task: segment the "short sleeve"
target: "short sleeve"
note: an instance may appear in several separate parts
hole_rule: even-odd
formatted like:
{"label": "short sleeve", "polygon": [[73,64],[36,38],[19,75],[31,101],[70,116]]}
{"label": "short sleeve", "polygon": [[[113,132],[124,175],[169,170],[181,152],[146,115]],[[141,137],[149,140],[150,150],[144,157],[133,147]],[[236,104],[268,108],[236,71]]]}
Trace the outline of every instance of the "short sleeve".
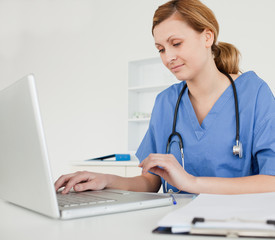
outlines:
{"label": "short sleeve", "polygon": [[263,83],[259,90],[258,94],[257,101],[255,108],[255,125],[254,129],[253,150],[252,154],[254,159],[257,159],[257,163],[259,168],[259,174],[271,175],[275,175],[275,100],[273,95],[266,83]]}
{"label": "short sleeve", "polygon": [[151,153],[156,153],[156,149],[155,134],[153,123],[154,114],[154,110],[152,113],[151,121],[150,119],[149,127],[136,153],[136,155],[140,162],[141,162]]}

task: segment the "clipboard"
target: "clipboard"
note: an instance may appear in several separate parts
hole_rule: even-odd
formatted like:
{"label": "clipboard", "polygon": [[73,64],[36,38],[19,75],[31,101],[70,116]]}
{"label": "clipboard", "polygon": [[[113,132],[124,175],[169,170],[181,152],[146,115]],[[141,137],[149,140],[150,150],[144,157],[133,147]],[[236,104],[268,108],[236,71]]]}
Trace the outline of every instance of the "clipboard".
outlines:
{"label": "clipboard", "polygon": [[[275,193],[263,193],[259,194],[235,195],[215,195],[201,194],[194,200],[182,208],[168,214],[162,219],[160,221],[157,228],[153,230],[153,233],[166,234],[194,235],[199,236],[237,237],[258,238],[275,238],[275,210],[274,206],[275,198]],[[230,213],[234,210],[234,213]]]}
{"label": "clipboard", "polygon": [[207,229],[193,229],[192,231],[188,232],[173,233],[171,227],[157,227],[152,231],[153,233],[162,234],[184,235],[191,236],[198,236],[219,237],[224,237],[235,238],[239,237],[254,238],[259,238],[274,239],[275,235],[275,231],[267,231],[259,230],[255,231],[243,229],[229,229],[231,230],[226,229],[222,229],[218,231],[214,231],[210,229],[206,230]]}
{"label": "clipboard", "polygon": [[221,220],[209,219],[207,220],[203,218],[194,218],[192,221],[192,225],[191,229],[189,233],[192,235],[208,235],[215,236],[238,237],[253,237],[274,238],[275,236],[275,220],[257,221],[253,221],[238,219]]}
{"label": "clipboard", "polygon": [[[238,237],[259,238],[270,238],[275,239],[275,220],[268,220],[264,222],[260,221],[244,221],[235,219],[228,221],[213,220],[213,219],[206,220],[203,218],[199,218],[195,217],[192,221],[191,227],[189,231],[185,231],[173,232],[172,227],[158,227],[151,232],[156,233],[165,234],[188,235],[204,236],[223,237],[232,237],[236,238]],[[247,228],[244,224],[247,224]],[[231,221],[231,228],[230,226]]]}

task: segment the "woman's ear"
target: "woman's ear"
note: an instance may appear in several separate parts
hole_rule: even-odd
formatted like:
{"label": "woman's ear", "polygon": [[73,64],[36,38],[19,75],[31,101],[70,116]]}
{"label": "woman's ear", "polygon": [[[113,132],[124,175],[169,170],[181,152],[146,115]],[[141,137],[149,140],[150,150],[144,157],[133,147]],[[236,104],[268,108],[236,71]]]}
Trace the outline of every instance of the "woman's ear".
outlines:
{"label": "woman's ear", "polygon": [[213,46],[214,40],[214,33],[213,31],[209,29],[205,29],[204,31],[205,39],[205,44],[207,45],[204,45],[208,48],[211,48],[212,44]]}

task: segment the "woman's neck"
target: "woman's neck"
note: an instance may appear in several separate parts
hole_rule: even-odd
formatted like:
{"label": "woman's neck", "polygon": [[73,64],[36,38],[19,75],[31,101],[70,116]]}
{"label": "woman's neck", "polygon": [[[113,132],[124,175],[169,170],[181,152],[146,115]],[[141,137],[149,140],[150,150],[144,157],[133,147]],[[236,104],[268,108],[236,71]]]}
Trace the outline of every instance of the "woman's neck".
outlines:
{"label": "woman's neck", "polygon": [[215,67],[213,68],[209,68],[202,71],[196,76],[192,80],[188,80],[187,83],[188,86],[190,99],[192,98],[194,101],[199,102],[203,102],[211,100],[211,99],[216,101],[219,97],[225,90],[230,84],[230,82],[227,77],[218,70],[215,65]]}
{"label": "woman's neck", "polygon": [[196,77],[190,80],[186,81],[189,90],[188,94],[199,123],[201,125],[204,119],[225,90],[230,84],[230,82],[225,75],[220,72],[215,66],[213,69],[207,67],[205,71],[201,71]]}

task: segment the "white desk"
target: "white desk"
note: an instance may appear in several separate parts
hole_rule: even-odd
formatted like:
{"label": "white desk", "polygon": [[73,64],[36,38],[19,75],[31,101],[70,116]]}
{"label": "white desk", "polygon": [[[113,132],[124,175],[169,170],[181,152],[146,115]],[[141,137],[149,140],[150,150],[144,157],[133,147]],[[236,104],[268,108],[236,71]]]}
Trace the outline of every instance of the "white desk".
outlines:
{"label": "white desk", "polygon": [[[149,240],[154,239],[158,240],[165,239],[171,240],[176,239],[203,239],[208,240],[214,238],[176,235],[164,235],[151,233],[156,226],[159,219],[169,212],[188,203],[193,198],[185,195],[186,196],[177,197],[178,204],[174,206],[170,206],[143,210],[93,217],[65,221],[52,219],[0,200],[0,240],[50,240],[84,240],[88,239],[95,240],[127,240]],[[215,238],[215,240],[222,239],[226,238]]]}

